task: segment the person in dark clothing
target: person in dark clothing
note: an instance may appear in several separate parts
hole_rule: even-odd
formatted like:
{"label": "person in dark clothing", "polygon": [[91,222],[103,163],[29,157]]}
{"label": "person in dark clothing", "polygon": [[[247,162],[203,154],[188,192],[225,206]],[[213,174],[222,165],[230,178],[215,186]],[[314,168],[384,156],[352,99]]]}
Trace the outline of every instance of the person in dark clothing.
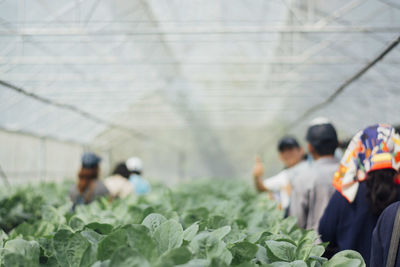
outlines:
{"label": "person in dark clothing", "polygon": [[[371,243],[372,233],[379,217],[378,213],[373,213],[371,209],[370,203],[367,197],[367,191],[369,190],[366,183],[360,183],[356,197],[354,201],[350,204],[339,192],[335,192],[330,201],[320,221],[319,231],[323,242],[330,242],[328,251],[329,251],[328,257],[339,251],[350,249],[357,251],[361,254],[366,262],[369,262],[369,258],[371,247]],[[397,192],[395,200],[400,200],[400,187],[398,185],[394,187]]]}
{"label": "person in dark clothing", "polygon": [[[391,238],[395,219],[397,211],[400,205],[400,202],[395,202],[385,209],[379,218],[375,228],[372,235],[371,252],[370,267],[377,267],[386,266],[390,245]],[[396,267],[400,267],[400,251],[398,248],[397,252],[397,256],[395,264]]]}
{"label": "person in dark clothing", "polygon": [[90,203],[98,197],[107,196],[110,194],[103,182],[98,179],[100,171],[99,164],[102,159],[93,153],[87,152],[82,155],[82,166],[78,174],[78,181],[77,185],[72,186],[70,190],[70,197],[73,203],[72,211],[77,205],[86,204]]}
{"label": "person in dark clothing", "polygon": [[358,133],[352,140],[344,155],[338,170],[334,176],[333,184],[337,191],[332,197],[320,221],[319,230],[322,242],[330,242],[325,256],[329,257],[336,252],[348,249],[357,250],[363,257],[365,262],[369,262],[370,258],[372,233],[379,216],[385,208],[394,202],[400,200],[400,188],[396,178],[400,162],[400,138],[391,126],[381,124],[366,128]]}

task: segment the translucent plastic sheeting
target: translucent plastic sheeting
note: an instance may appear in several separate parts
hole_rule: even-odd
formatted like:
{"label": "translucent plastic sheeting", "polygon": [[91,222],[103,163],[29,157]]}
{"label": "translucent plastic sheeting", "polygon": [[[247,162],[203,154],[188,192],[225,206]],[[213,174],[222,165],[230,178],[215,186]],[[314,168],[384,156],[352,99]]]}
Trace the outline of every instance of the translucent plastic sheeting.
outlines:
{"label": "translucent plastic sheeting", "polygon": [[[6,175],[7,182],[11,185],[42,181],[56,181],[60,182],[66,179],[75,179],[80,165],[80,156],[83,150],[81,146],[73,143],[56,141],[22,134],[0,131],[0,141],[1,145],[0,162],[0,167]],[[5,177],[0,177],[0,183],[3,188],[4,182]]]}
{"label": "translucent plastic sheeting", "polygon": [[[111,123],[99,123],[79,114],[43,103],[0,86],[0,128],[86,144],[107,156],[110,165],[131,155],[139,155],[146,160],[150,176],[171,178],[212,176],[219,177],[248,176],[254,155],[260,153],[269,163],[268,172],[277,171],[275,145],[278,138],[289,132],[303,139],[308,120],[316,116],[328,116],[337,127],[341,138],[346,138],[367,125],[378,122],[399,123],[399,118],[393,110],[400,99],[399,93],[400,47],[396,48],[361,78],[349,86],[330,104],[298,123],[299,116],[310,107],[322,102],[349,78],[372,60],[400,34],[400,5],[394,0],[348,0],[332,1],[325,0],[217,1],[212,0],[192,1],[179,0],[107,1],[98,0],[80,1],[54,1],[2,0],[0,4],[0,79],[55,102],[70,105]],[[132,134],[129,129],[137,131],[143,135]],[[125,129],[113,127],[121,124]]]}

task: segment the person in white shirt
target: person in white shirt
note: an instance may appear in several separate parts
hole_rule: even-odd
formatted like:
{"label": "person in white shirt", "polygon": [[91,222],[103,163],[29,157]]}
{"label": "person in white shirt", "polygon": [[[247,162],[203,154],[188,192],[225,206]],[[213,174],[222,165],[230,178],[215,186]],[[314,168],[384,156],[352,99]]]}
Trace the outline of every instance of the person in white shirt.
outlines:
{"label": "person in white shirt", "polygon": [[104,183],[107,188],[109,191],[112,198],[123,198],[133,194],[133,188],[130,183],[129,180],[130,173],[125,163],[126,162],[122,162],[118,163],[113,172],[111,176],[106,179],[105,179]]}
{"label": "person in white shirt", "polygon": [[301,171],[308,167],[304,152],[295,138],[290,136],[285,136],[279,141],[278,148],[280,160],[284,163],[285,169],[270,178],[264,179],[262,177],[264,173],[264,167],[259,157],[256,158],[256,162],[253,173],[255,183],[257,190],[261,192],[265,191],[274,193],[274,198],[278,201],[280,208],[286,212],[290,204],[291,184],[293,180]]}

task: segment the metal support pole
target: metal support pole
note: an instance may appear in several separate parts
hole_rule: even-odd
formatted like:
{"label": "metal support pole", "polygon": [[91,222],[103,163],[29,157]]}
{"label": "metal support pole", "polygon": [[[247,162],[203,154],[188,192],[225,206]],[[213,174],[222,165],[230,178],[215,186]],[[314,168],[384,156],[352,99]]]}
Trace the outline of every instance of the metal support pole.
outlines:
{"label": "metal support pole", "polygon": [[1,166],[0,164],[0,175],[3,180],[4,184],[8,187],[10,187],[10,184],[7,176]]}
{"label": "metal support pole", "polygon": [[178,154],[178,180],[181,181],[185,179],[185,166],[186,156],[185,152],[181,151],[179,151]]}
{"label": "metal support pole", "polygon": [[40,145],[40,180],[45,181],[46,181],[47,175],[47,169],[46,162],[47,158],[46,151],[46,140],[43,136],[40,140],[41,144]]}

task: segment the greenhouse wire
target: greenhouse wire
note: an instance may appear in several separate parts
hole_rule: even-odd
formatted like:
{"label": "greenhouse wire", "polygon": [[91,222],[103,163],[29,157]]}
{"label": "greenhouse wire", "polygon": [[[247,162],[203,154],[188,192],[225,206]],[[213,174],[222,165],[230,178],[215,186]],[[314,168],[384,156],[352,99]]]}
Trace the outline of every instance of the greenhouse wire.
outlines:
{"label": "greenhouse wire", "polygon": [[180,150],[176,145],[152,138],[148,135],[126,126],[114,123],[96,116],[90,113],[80,109],[72,105],[53,101],[47,98],[31,92],[29,92],[22,88],[14,85],[10,83],[0,79],[0,85],[1,85],[12,90],[31,98],[43,103],[57,107],[62,109],[71,111],[78,114],[83,117],[97,123],[101,124],[106,125],[112,128],[118,129],[133,135],[135,137],[142,139],[151,139],[169,146],[177,150]]}
{"label": "greenhouse wire", "polygon": [[[399,36],[391,42],[389,46],[388,46],[376,57],[351,77],[348,79],[331,94],[327,99],[322,102],[312,106],[303,113],[291,123],[281,128],[281,131],[277,130],[281,135],[288,132],[290,128],[294,128],[310,116],[310,115],[332,103],[344,90],[346,88],[361,77],[370,69],[376,64],[380,61],[389,53],[400,43],[400,36]],[[259,152],[260,154],[264,151],[268,144],[264,143],[260,148]]]}
{"label": "greenhouse wire", "polygon": [[320,109],[324,107],[335,100],[344,90],[346,88],[361,77],[371,68],[377,63],[381,60],[400,43],[400,36],[398,36],[387,48],[378,55],[375,59],[370,62],[359,71],[346,81],[339,87],[324,101],[313,106],[308,109],[295,120],[291,125],[292,127],[297,125],[313,113]]}

